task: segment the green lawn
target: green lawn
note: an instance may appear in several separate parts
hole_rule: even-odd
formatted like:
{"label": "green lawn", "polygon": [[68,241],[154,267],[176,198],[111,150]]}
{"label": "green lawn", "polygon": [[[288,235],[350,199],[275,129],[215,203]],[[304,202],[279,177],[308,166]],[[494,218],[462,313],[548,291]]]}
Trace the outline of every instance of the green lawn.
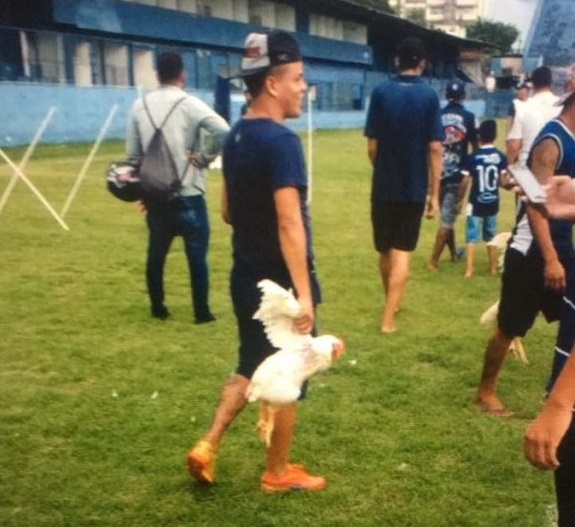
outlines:
{"label": "green lawn", "polygon": [[[231,429],[220,453],[216,486],[206,491],[189,482],[185,468],[185,453],[207,427],[222,383],[235,367],[236,333],[228,292],[230,260],[229,228],[219,219],[220,174],[213,173],[209,186],[212,232],[210,258],[213,308],[218,320],[215,324],[194,326],[183,250],[179,240],[173,247],[166,270],[167,302],[174,316],[165,323],[150,318],[143,275],[146,238],[145,220],[134,205],[118,202],[104,190],[104,166],[123,157],[121,143],[107,143],[99,153],[67,217],[71,232],[64,232],[21,182],[0,217],[0,525],[8,527],[161,526],[228,527],[243,526],[546,527],[554,504],[552,476],[535,472],[521,457],[522,431],[538,410],[550,366],[555,328],[539,320],[524,342],[531,364],[527,367],[510,357],[502,375],[501,396],[517,417],[501,421],[482,414],[472,403],[489,329],[478,325],[479,316],[499,295],[499,279],[488,275],[485,250],[478,250],[477,275],[471,280],[463,279],[464,265],[442,261],[440,273],[430,274],[425,267],[438,223],[425,221],[396,335],[384,336],[377,331],[383,302],[369,220],[370,171],[361,131],[318,132],[315,138],[313,218],[316,251],[325,300],[319,314],[320,330],[343,336],[348,352],[333,369],[314,378],[308,399],[302,406],[293,457],[328,478],[329,488],[317,494],[265,495],[258,490],[264,452],[255,432],[257,409],[250,406]],[[59,211],[91,145],[41,146],[31,160],[26,173]],[[513,223],[513,197],[505,194],[499,230],[509,230]],[[0,164],[0,193],[6,187],[11,173]],[[22,156],[22,149],[7,151],[16,162]],[[463,222],[459,219],[458,236],[463,242]]]}

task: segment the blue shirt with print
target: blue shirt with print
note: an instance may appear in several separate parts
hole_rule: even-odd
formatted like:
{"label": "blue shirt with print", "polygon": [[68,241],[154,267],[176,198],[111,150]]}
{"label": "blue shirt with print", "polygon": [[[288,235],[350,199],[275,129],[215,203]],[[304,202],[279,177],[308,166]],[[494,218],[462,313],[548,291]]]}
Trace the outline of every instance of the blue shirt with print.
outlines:
{"label": "blue shirt with print", "polygon": [[461,171],[466,162],[470,143],[474,144],[476,140],[476,135],[475,118],[474,114],[464,108],[464,106],[458,102],[450,101],[441,111],[441,118],[445,133],[443,160],[443,164],[444,168],[442,176],[442,184],[459,184],[462,179],[462,175]]}

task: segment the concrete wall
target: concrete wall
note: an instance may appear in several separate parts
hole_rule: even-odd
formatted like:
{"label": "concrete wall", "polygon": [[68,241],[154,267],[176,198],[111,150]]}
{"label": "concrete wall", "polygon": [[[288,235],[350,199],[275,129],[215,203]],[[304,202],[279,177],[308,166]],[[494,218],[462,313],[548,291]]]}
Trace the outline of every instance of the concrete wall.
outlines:
{"label": "concrete wall", "polygon": [[[42,142],[56,143],[77,142],[94,142],[113,105],[118,103],[119,107],[105,138],[124,138],[126,126],[131,106],[140,93],[133,88],[93,87],[86,88],[69,86],[1,82],[0,87],[0,99],[4,102],[0,107],[0,122],[5,123],[0,130],[0,146],[28,145],[52,105],[56,107],[56,112],[42,138]],[[363,126],[366,112],[358,111],[347,112],[315,112],[313,125],[317,128],[354,128]],[[244,98],[242,94],[234,94],[232,98],[231,111],[232,121],[239,119]],[[288,122],[294,130],[303,130],[307,128],[307,116],[303,115],[300,119]],[[213,94],[206,92],[193,93],[198,96],[208,104],[213,107]]]}
{"label": "concrete wall", "polygon": [[[0,130],[0,147],[28,144],[51,107],[56,106],[56,112],[42,139],[42,142],[60,143],[73,142],[91,142],[95,140],[100,129],[114,104],[118,104],[119,108],[105,138],[123,138],[131,106],[140,93],[134,88],[93,87],[86,88],[61,85],[32,84],[9,82],[0,82],[0,99],[4,102],[0,107],[0,122],[4,123]],[[313,115],[313,124],[315,128],[363,128],[365,120],[365,111],[315,111]],[[466,102],[466,106],[480,119],[486,117],[504,117],[513,95],[489,94],[493,100],[475,100]],[[231,110],[232,122],[240,118],[240,109],[244,101],[243,94],[233,94],[232,99]],[[307,116],[305,112],[298,120],[290,121],[289,126],[296,130],[307,130]],[[213,107],[213,94],[206,92],[193,93],[198,96],[208,104]]]}

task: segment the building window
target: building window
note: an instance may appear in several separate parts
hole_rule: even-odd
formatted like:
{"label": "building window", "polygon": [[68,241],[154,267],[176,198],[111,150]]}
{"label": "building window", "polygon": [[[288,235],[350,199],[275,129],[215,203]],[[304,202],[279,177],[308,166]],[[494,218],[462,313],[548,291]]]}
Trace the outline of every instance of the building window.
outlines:
{"label": "building window", "polygon": [[127,46],[106,42],[103,48],[103,53],[105,73],[105,80],[107,85],[124,86],[129,86],[128,53]]}
{"label": "building window", "polygon": [[179,8],[178,4],[178,0],[157,0],[157,3],[158,7],[162,7],[163,8],[176,10]]}
{"label": "building window", "polygon": [[295,10],[293,7],[283,4],[275,4],[275,23],[274,27],[284,30],[292,32],[296,30],[296,19]]}
{"label": "building window", "polygon": [[196,0],[178,0],[178,9],[183,12],[194,13],[196,13]]}
{"label": "building window", "polygon": [[212,8],[208,3],[204,2],[197,2],[196,11],[198,15],[208,18],[212,17]]}
{"label": "building window", "polygon": [[248,17],[249,23],[270,27],[275,27],[276,23],[275,4],[268,1],[260,0],[248,0]]}
{"label": "building window", "polygon": [[311,14],[310,17],[310,34],[315,36],[339,40],[343,40],[344,36],[344,21],[323,15]]}
{"label": "building window", "polygon": [[368,44],[367,43],[367,26],[358,23],[347,21],[343,21],[343,39],[346,41],[364,45]]}
{"label": "building window", "polygon": [[33,80],[44,82],[62,83],[65,79],[64,72],[63,48],[61,35],[43,32],[35,32],[31,31],[22,33],[21,39],[24,71],[24,75]]}
{"label": "building window", "polygon": [[139,88],[146,90],[156,88],[158,84],[154,63],[154,54],[153,49],[141,47],[135,47],[133,51],[133,63],[134,85]]}

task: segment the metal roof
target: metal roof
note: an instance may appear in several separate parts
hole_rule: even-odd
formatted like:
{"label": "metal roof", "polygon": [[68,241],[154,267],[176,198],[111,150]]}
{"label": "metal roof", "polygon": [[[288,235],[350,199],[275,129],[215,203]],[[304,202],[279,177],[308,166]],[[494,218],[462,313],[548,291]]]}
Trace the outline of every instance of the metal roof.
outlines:
{"label": "metal roof", "polygon": [[314,10],[332,16],[340,16],[366,24],[373,33],[382,33],[389,29],[393,33],[405,36],[417,36],[434,45],[452,46],[462,50],[474,49],[479,50],[489,49],[490,45],[486,42],[458,37],[436,30],[428,29],[405,19],[389,13],[383,8],[377,0],[283,0],[304,10]]}

